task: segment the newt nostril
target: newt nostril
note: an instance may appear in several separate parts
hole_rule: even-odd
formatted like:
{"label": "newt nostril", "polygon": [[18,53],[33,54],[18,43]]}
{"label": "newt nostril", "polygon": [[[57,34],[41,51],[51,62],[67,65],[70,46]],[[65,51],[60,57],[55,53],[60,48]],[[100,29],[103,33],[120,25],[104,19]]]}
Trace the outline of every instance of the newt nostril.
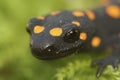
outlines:
{"label": "newt nostril", "polygon": [[31,48],[32,53],[36,58],[46,60],[47,59],[51,59],[57,55],[56,53],[57,49],[55,46],[47,46],[43,48],[44,47],[39,48],[41,47],[34,47],[34,43]]}
{"label": "newt nostril", "polygon": [[53,46],[50,46],[46,47],[47,48],[43,51],[47,51],[49,53],[55,52],[56,50],[57,49]]}

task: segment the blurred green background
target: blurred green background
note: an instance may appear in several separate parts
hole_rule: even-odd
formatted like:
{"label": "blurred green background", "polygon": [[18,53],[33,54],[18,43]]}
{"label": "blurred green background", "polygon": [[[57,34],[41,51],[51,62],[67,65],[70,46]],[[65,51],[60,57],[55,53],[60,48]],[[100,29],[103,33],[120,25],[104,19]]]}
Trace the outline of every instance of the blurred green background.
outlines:
{"label": "blurred green background", "polygon": [[111,66],[108,66],[101,77],[98,79],[95,76],[95,72],[96,74],[97,67],[93,68],[90,67],[91,61],[104,56],[109,52],[103,52],[101,53],[99,52],[85,53],[74,55],[69,56],[61,59],[49,61],[42,61],[35,58],[32,55],[29,48],[29,36],[25,29],[27,24],[28,20],[33,17],[38,17],[38,16],[47,14],[55,10],[65,10],[82,9],[86,9],[93,8],[99,5],[99,0],[0,0],[0,80],[116,80],[120,80],[120,70],[115,72],[114,71]]}

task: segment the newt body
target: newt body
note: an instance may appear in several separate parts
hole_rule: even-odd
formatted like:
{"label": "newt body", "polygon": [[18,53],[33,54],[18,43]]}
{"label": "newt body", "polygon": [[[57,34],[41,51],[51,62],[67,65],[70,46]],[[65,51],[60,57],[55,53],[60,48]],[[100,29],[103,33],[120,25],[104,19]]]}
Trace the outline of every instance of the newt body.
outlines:
{"label": "newt body", "polygon": [[100,7],[92,10],[81,11],[81,10],[68,11],[66,10],[53,12],[45,16],[41,16],[38,18],[34,18],[29,21],[29,26],[28,24],[27,30],[31,36],[31,40],[30,45],[31,50],[34,56],[39,59],[46,60],[54,59],[64,57],[73,53],[77,51],[81,52],[79,51],[88,50],[92,50],[103,49],[112,48],[113,50],[112,55],[104,59],[103,59],[93,62],[93,65],[97,65],[96,64],[100,65],[100,69],[99,67],[97,74],[97,77],[99,77],[104,67],[108,66],[106,65],[112,65],[116,70],[118,66],[118,64],[120,61],[120,0],[110,0],[109,4]]}

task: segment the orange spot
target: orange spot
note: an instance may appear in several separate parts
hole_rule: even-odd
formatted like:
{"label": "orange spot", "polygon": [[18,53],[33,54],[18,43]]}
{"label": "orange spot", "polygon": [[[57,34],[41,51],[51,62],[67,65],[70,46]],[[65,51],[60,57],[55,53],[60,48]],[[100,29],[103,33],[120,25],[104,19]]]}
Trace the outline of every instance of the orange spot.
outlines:
{"label": "orange spot", "polygon": [[120,18],[120,7],[115,5],[110,5],[112,6],[108,6],[106,9],[106,13],[111,17],[114,18],[118,19],[116,18]]}
{"label": "orange spot", "polygon": [[84,32],[80,33],[79,39],[80,38],[82,40],[86,40],[87,38],[87,34]]}
{"label": "orange spot", "polygon": [[43,20],[46,18],[44,16],[40,16],[39,18],[38,16],[38,19]]}
{"label": "orange spot", "polygon": [[39,25],[35,26],[33,32],[34,30],[34,33],[38,34],[42,32],[45,28],[42,26],[37,26]]}
{"label": "orange spot", "polygon": [[95,13],[94,15],[93,11],[87,10],[86,13],[88,17],[90,20],[94,20],[95,18]]}
{"label": "orange spot", "polygon": [[57,28],[54,28],[50,30],[50,34],[53,36],[60,36],[62,33],[62,28],[55,27]]}
{"label": "orange spot", "polygon": [[93,38],[91,44],[93,47],[98,47],[100,45],[101,41],[102,40],[98,37],[96,36],[94,37]]}
{"label": "orange spot", "polygon": [[80,22],[76,21],[72,21],[72,25],[73,24],[79,27],[80,26]]}
{"label": "orange spot", "polygon": [[77,17],[85,16],[84,15],[84,13],[80,11],[74,11],[72,14]]}
{"label": "orange spot", "polygon": [[59,11],[55,11],[50,14],[53,15],[53,16],[59,14],[61,12]]}

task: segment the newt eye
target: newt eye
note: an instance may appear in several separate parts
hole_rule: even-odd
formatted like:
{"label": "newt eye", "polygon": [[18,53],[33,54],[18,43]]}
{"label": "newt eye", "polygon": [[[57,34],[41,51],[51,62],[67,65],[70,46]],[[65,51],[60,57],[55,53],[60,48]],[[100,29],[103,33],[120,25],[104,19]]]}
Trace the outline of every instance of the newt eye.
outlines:
{"label": "newt eye", "polygon": [[72,29],[70,30],[65,34],[63,38],[65,42],[72,43],[73,43],[78,40],[79,40],[79,35],[80,31],[77,29]]}

